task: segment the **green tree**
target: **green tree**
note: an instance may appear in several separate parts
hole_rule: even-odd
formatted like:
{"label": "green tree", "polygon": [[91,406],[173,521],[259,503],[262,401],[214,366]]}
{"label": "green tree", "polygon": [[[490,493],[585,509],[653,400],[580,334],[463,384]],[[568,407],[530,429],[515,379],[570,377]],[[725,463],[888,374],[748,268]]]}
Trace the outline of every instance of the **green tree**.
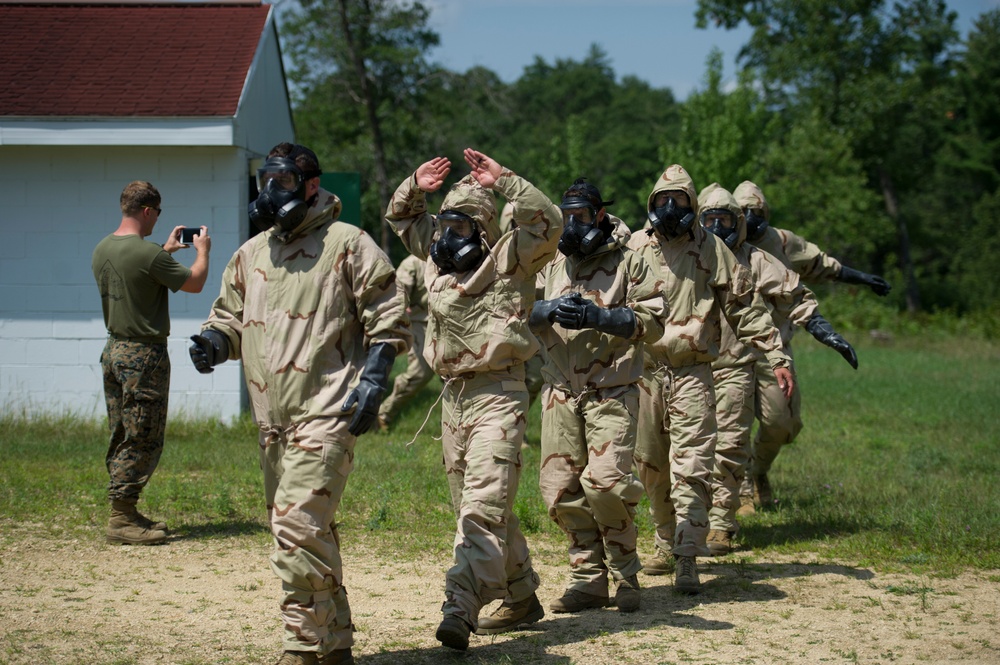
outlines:
{"label": "green tree", "polygon": [[760,181],[763,175],[764,157],[769,143],[775,139],[776,122],[746,76],[732,92],[724,92],[722,79],[723,63],[721,50],[714,49],[708,57],[704,89],[691,94],[681,108],[681,129],[674,140],[667,140],[660,148],[661,163],[680,163],[691,174],[699,189],[715,181],[731,192],[743,180]]}
{"label": "green tree", "polygon": [[893,235],[892,225],[881,208],[877,194],[870,189],[864,167],[853,155],[850,138],[842,131],[826,122],[819,113],[813,113],[785,131],[782,141],[773,143],[766,157],[767,182],[758,184],[763,187],[771,209],[785,212],[773,215],[772,222],[776,227],[787,228],[826,249],[849,265],[864,265],[870,262],[878,247]]}
{"label": "green tree", "polygon": [[[957,14],[947,11],[944,0],[900,0],[887,12],[883,0],[848,0],[832,3],[821,0],[776,0],[766,3],[737,0],[698,0],[697,21],[703,28],[709,21],[730,28],[745,20],[754,31],[739,57],[765,90],[767,104],[787,116],[807,116],[816,111],[825,122],[847,131],[854,156],[864,165],[870,188],[881,196],[885,210],[896,226],[896,258],[903,274],[906,305],[913,312],[921,306],[915,264],[910,230],[927,222],[911,204],[914,194],[929,181],[935,151],[944,139],[944,91],[950,79],[957,36],[953,25]],[[887,245],[877,252],[883,259],[893,252]],[[937,251],[935,247],[920,247],[922,253]]]}
{"label": "green tree", "polygon": [[363,198],[364,227],[381,239],[381,243],[388,251],[391,233],[381,219],[391,194],[392,156],[402,154],[396,149],[420,131],[411,121],[435,72],[425,58],[426,51],[439,43],[439,36],[427,27],[429,11],[421,2],[403,3],[386,0],[302,0],[284,13],[284,45],[293,65],[289,74],[294,86],[295,117],[301,140],[312,144],[328,169],[360,170],[366,184],[374,180],[374,197],[369,186]]}
{"label": "green tree", "polygon": [[502,124],[494,149],[499,159],[523,173],[553,198],[558,198],[575,179],[582,176],[599,187],[605,198],[616,200],[611,212],[633,227],[639,226],[645,218],[645,199],[662,166],[657,150],[664,136],[674,132],[678,124],[678,107],[669,89],[657,89],[632,76],[617,81],[607,55],[600,47],[593,45],[584,61],[557,60],[551,65],[538,57],[509,89],[509,113]]}

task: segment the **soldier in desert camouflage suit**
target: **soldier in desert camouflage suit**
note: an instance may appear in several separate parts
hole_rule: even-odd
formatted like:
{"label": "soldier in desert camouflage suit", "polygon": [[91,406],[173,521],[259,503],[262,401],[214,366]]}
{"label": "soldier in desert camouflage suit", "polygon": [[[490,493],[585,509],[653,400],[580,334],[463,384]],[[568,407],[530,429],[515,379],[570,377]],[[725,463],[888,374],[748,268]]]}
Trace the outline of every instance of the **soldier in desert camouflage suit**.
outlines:
{"label": "soldier in desert camouflage suit", "polygon": [[[862,272],[844,265],[812,243],[791,232],[770,226],[770,208],[760,188],[752,182],[744,181],[734,190],[733,195],[746,216],[747,230],[747,242],[769,253],[808,283],[835,281],[869,286],[878,296],[886,296],[892,287],[882,277]],[[753,513],[753,505],[772,505],[773,498],[767,474],[782,446],[792,443],[802,428],[799,392],[795,391],[790,401],[779,397],[780,392],[772,377],[761,371],[757,368],[757,415],[760,425],[752,446],[752,460],[750,470],[741,488],[741,513]],[[785,353],[792,357],[790,335],[785,345]]]}
{"label": "soldier in desert camouflage suit", "polygon": [[427,294],[424,278],[424,262],[411,255],[401,261],[396,271],[397,281],[404,295],[413,339],[413,343],[407,355],[407,365],[405,370],[396,376],[390,393],[382,403],[379,413],[379,426],[384,431],[388,430],[401,407],[416,395],[433,377],[434,373],[424,357],[423,352],[425,340],[427,313]]}
{"label": "soldier in desert camouflage suit", "polygon": [[574,612],[608,605],[608,571],[616,586],[615,604],[621,612],[638,610],[640,597],[637,574],[641,568],[634,515],[643,490],[632,471],[639,398],[638,380],[642,372],[642,339],[659,339],[663,333],[663,300],[659,285],[643,259],[625,246],[630,232],[621,220],[608,214],[598,189],[580,178],[562,195],[564,227],[557,257],[540,273],[544,298],[536,303],[529,322],[546,349],[543,376],[540,488],[550,516],[570,538],[571,581],[563,596],[550,605],[553,612]]}
{"label": "soldier in desert camouflage suit", "polygon": [[[524,362],[538,351],[538,343],[525,320],[535,297],[535,275],[554,255],[562,226],[561,212],[534,186],[482,153],[468,148],[463,155],[473,171],[449,190],[436,217],[427,211],[426,193],[437,191],[450,171],[450,162],[441,156],[423,164],[397,188],[385,217],[411,253],[425,260],[430,314],[424,355],[445,383],[442,406],[442,442],[444,463],[457,519],[453,567],[446,573],[444,616],[436,637],[447,647],[466,650],[471,629],[482,635],[503,632],[540,619],[544,612],[535,594],[540,580],[532,567],[527,544],[512,510],[522,467],[521,451],[528,397],[524,380]],[[513,203],[516,228],[500,236],[492,189]],[[490,617],[478,618],[482,606],[501,597],[504,601]]]}
{"label": "soldier in desert camouflage suit", "polygon": [[[754,417],[755,393],[755,364],[764,361],[760,352],[739,340],[727,320],[723,317],[720,356],[712,363],[717,404],[716,408],[718,431],[713,478],[713,495],[707,544],[713,555],[727,554],[732,548],[732,537],[739,531],[735,512],[739,506],[739,492],[750,456],[750,435]],[[712,183],[698,195],[699,219],[702,226],[719,237],[734,254],[738,263],[750,270],[755,285],[784,341],[790,338],[793,325],[804,326],[817,331],[826,321],[818,314],[815,296],[800,281],[799,277],[768,253],[745,243],[746,227],[744,216],[733,195],[716,183]],[[834,344],[855,365],[857,360],[853,350],[840,336],[833,333],[834,338],[823,343]],[[766,364],[759,370],[773,376]],[[785,398],[780,392],[776,397]]]}
{"label": "soldier in desert camouflage suit", "polygon": [[353,465],[356,437],[374,425],[392,360],[411,343],[403,302],[389,258],[362,229],[337,221],[343,205],[336,195],[319,187],[319,165],[311,150],[285,143],[274,148],[260,172],[261,194],[251,208],[251,219],[267,229],[239,248],[225,269],[220,293],[190,352],[196,368],[205,373],[227,359],[242,359],[253,417],[257,425],[268,515],[275,545],[270,564],[282,583],[281,611],[284,624],[284,650],[279,665],[352,663],[353,625],[343,577],[336,513]]}
{"label": "soldier in desert camouflage suit", "polygon": [[790,393],[792,381],[788,359],[781,351],[780,336],[753,285],[749,271],[738,264],[723,242],[696,223],[697,203],[694,182],[680,165],[671,165],[660,176],[647,200],[651,229],[632,235],[628,246],[642,255],[662,284],[668,315],[662,339],[645,343],[645,372],[640,387],[640,418],[635,458],[639,476],[649,497],[656,530],[654,558],[644,566],[648,574],[665,574],[676,566],[675,589],[687,593],[697,593],[700,589],[695,557],[710,554],[706,544],[717,426],[711,363],[718,357],[721,340],[720,318],[726,317],[740,339],[764,352],[777,377]]}

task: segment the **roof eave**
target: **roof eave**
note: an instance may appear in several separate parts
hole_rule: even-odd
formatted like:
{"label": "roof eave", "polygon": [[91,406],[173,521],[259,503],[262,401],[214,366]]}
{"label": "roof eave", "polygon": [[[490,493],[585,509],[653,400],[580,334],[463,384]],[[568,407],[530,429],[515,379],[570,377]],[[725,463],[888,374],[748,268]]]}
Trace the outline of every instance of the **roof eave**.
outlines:
{"label": "roof eave", "polygon": [[0,145],[119,145],[142,146],[235,146],[235,117],[150,117],[134,118],[112,117],[34,117],[0,116]]}

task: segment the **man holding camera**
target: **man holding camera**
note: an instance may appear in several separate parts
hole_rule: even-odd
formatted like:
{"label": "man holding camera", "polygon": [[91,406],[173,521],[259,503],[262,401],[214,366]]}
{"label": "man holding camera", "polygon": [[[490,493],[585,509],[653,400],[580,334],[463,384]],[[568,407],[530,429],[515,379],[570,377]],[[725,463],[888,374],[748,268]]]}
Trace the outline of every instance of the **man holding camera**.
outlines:
{"label": "man holding camera", "polygon": [[106,463],[110,479],[107,493],[112,508],[106,534],[108,543],[149,545],[162,543],[166,538],[166,524],[146,518],[135,508],[141,493],[155,470],[163,449],[170,374],[167,340],[170,330],[168,290],[200,293],[207,279],[211,240],[204,226],[192,241],[197,253],[190,270],[170,255],[188,245],[181,242],[182,225],[174,228],[162,246],[147,241],[161,215],[161,195],[150,182],[137,181],[127,184],[120,197],[122,219],[119,228],[96,246],[92,258],[92,270],[100,291],[104,319],[109,335],[101,360],[110,437]]}

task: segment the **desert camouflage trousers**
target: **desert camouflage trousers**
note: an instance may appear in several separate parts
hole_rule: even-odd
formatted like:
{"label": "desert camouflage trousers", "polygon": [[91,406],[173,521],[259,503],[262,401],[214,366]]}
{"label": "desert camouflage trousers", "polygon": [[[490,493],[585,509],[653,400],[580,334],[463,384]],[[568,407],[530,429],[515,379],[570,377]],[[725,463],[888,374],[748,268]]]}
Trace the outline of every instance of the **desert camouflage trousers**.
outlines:
{"label": "desert camouflage trousers", "polygon": [[110,437],[106,460],[106,465],[109,475],[108,500],[124,500],[134,504],[156,468],[162,454],[167,414],[170,376],[170,363],[166,344],[139,342],[112,337],[108,339],[101,356],[101,363]]}
{"label": "desert camouflage trousers", "polygon": [[348,419],[322,419],[285,427],[262,428],[259,439],[267,512],[274,543],[273,553],[270,558],[271,568],[281,581],[283,597],[280,607],[284,625],[283,645],[285,650],[325,653],[353,645],[351,612],[343,580],[343,574],[336,515],[353,464],[355,439],[347,430]]}
{"label": "desert camouflage trousers", "polygon": [[660,549],[681,556],[709,556],[706,543],[709,526],[708,510],[711,503],[711,474],[714,462],[717,429],[714,387],[711,367],[708,363],[678,368],[658,368],[654,371],[646,370],[640,383],[640,408],[635,459],[638,475],[650,500],[650,510],[655,526],[654,545]]}
{"label": "desert camouflage trousers", "polygon": [[529,550],[513,508],[522,468],[521,446],[523,438],[528,397],[523,378],[523,366],[516,366],[512,372],[488,372],[446,381],[442,406],[442,437],[443,461],[457,519],[457,528],[454,543],[454,564],[446,573],[444,616],[458,616],[477,628],[479,610],[491,601],[502,598],[517,602],[528,598],[539,587],[539,579],[532,567]]}
{"label": "desert camouflage trousers", "polygon": [[[712,505],[709,512],[711,528],[736,533],[738,529],[736,514],[739,504],[740,489],[745,477],[751,453],[751,433],[754,417],[755,393],[755,378],[754,363],[719,369],[713,372],[717,404],[716,411],[718,430],[712,481]],[[772,373],[768,365],[767,371]]]}
{"label": "desert camouflage trousers", "polygon": [[569,537],[569,559],[572,571],[569,587],[597,596],[608,597],[608,571],[616,581],[636,574],[642,568],[636,548],[637,534],[635,520],[636,507],[642,495],[642,487],[632,473],[638,410],[638,387],[634,384],[596,390],[576,396],[551,385],[546,385],[542,393],[542,411],[540,489],[550,517]]}
{"label": "desert camouflage trousers", "polygon": [[[802,428],[801,411],[801,398],[793,361],[790,369],[796,378],[791,399],[786,399],[779,386],[773,372],[766,361],[758,361],[755,366],[756,376],[756,416],[759,422],[759,427],[752,445],[751,459],[746,481],[742,484],[741,495],[753,495],[750,477],[768,472],[783,446],[792,443]],[[790,346],[786,345],[784,350],[791,359],[792,355]]]}
{"label": "desert camouflage trousers", "polygon": [[388,422],[393,421],[401,407],[415,395],[433,378],[434,372],[423,356],[424,347],[426,336],[426,322],[420,321],[411,322],[411,331],[413,338],[413,343],[408,352],[406,369],[395,378],[391,392],[382,403],[378,413]]}

